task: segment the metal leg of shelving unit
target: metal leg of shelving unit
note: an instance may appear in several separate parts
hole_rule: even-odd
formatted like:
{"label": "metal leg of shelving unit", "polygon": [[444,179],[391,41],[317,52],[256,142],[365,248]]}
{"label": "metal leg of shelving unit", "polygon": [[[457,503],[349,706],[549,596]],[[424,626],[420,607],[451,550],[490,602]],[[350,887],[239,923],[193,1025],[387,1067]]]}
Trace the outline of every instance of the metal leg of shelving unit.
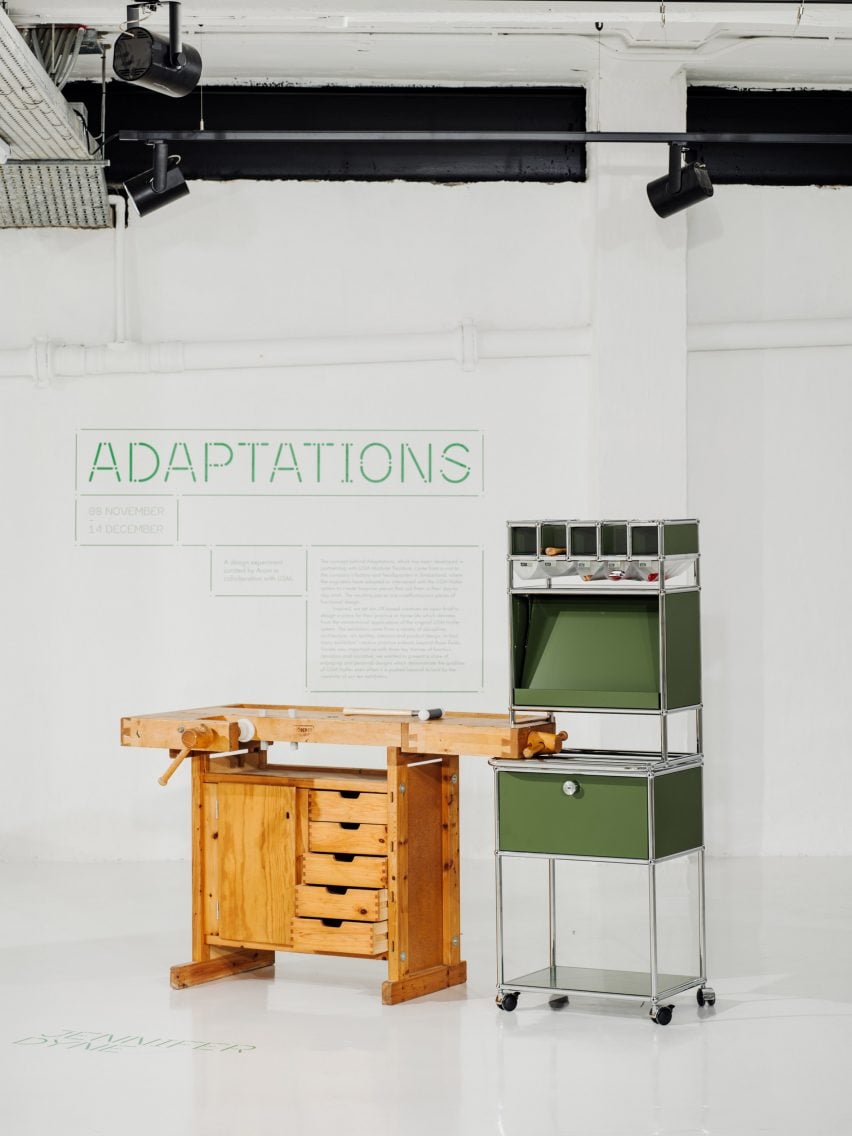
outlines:
{"label": "metal leg of shelving unit", "polygon": [[502,880],[502,863],[500,855],[495,855],[496,910],[496,936],[497,958],[497,985],[501,990],[504,980],[504,951],[503,928],[503,903]]}
{"label": "metal leg of shelving unit", "polygon": [[662,760],[667,760],[668,756],[668,714],[665,710],[660,713],[660,752]]}
{"label": "metal leg of shelving unit", "polygon": [[696,720],[695,724],[696,732],[696,747],[695,751],[697,755],[703,754],[703,706],[696,707]]}
{"label": "metal leg of shelving unit", "polygon": [[656,865],[652,861],[649,865],[649,917],[650,939],[650,975],[652,1008],[656,1010],[658,987],[658,971],[657,912],[656,879]]}
{"label": "metal leg of shelving unit", "polygon": [[549,936],[549,961],[551,981],[551,985],[555,987],[556,983],[556,909],[555,874],[556,860],[551,857],[548,861],[548,914]]}
{"label": "metal leg of shelving unit", "polygon": [[706,904],[705,881],[705,854],[703,848],[698,851],[698,937],[699,959],[699,976],[703,982],[707,977],[706,932]]}

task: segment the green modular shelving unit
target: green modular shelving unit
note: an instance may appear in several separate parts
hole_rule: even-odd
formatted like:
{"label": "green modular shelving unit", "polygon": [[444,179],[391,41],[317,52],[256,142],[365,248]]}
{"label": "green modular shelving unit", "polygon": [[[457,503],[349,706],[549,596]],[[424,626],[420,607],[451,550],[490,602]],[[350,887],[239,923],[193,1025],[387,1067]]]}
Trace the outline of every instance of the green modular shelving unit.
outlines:
{"label": "green modular shelving unit", "polygon": [[[522,991],[548,991],[559,1006],[577,992],[649,1001],[653,1020],[666,1025],[673,1009],[665,1000],[694,988],[700,1005],[713,1005],[716,995],[707,984],[704,888],[703,785],[699,549],[697,520],[643,521],[533,521],[509,523],[509,567],[511,714],[515,722],[526,712],[652,715],[659,719],[659,749],[649,752],[566,750],[554,756],[520,762],[495,759],[496,851],[498,910],[498,1005],[513,1010]],[[649,964],[647,972],[593,970],[557,964],[555,871],[557,862],[585,860],[642,865],[647,870],[649,909]],[[510,856],[544,860],[549,872],[549,966],[509,980],[504,973],[502,860]],[[699,878],[697,975],[665,974],[658,972],[656,867],[661,861],[696,854]],[[669,744],[670,716],[685,713],[694,716],[695,750],[672,753]]]}

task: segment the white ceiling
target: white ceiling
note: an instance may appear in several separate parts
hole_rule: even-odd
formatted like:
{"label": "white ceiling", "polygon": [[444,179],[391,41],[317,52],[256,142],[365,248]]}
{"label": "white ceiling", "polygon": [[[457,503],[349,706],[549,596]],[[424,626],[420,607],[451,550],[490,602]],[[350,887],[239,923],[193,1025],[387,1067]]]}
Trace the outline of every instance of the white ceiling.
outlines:
{"label": "white ceiling", "polygon": [[[820,4],[806,0],[799,22],[799,0],[771,3],[692,3],[666,0],[663,24],[659,0],[568,0],[295,0],[291,3],[261,0],[245,5],[224,0],[184,0],[183,15],[187,39],[201,47],[207,81],[358,82],[471,82],[560,83],[579,81],[598,67],[598,58],[681,62],[691,81],[784,85],[852,86],[852,4]],[[124,4],[112,0],[44,0],[11,0],[10,14],[15,22],[82,22],[114,35],[124,17]],[[77,75],[94,77],[100,72],[96,59],[81,59]],[[165,7],[151,18],[151,25],[166,28]],[[605,25],[599,36],[594,22]]]}

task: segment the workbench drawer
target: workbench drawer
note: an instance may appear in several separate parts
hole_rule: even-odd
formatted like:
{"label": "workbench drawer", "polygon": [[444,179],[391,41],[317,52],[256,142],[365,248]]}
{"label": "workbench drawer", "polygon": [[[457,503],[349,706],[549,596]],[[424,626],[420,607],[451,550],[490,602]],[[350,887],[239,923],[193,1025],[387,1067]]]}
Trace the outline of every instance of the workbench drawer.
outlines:
{"label": "workbench drawer", "polygon": [[649,854],[649,792],[654,798],[653,857],[658,858],[700,847],[703,842],[702,805],[702,771],[699,766],[652,777],[599,775],[576,772],[551,774],[501,771],[498,776],[499,848],[503,851],[647,861]]}
{"label": "workbench drawer", "polygon": [[353,822],[339,822],[309,821],[309,850],[313,852],[331,852],[358,853],[370,855],[384,855],[387,850],[387,826],[382,824],[368,824]]}
{"label": "workbench drawer", "polygon": [[328,918],[324,919],[294,917],[293,922],[293,950],[309,953],[321,952],[345,955],[375,956],[385,954],[388,948],[388,925],[386,920],[375,922],[359,922]]}
{"label": "workbench drawer", "polygon": [[335,885],[359,888],[384,888],[389,877],[386,857],[355,855],[348,853],[326,854],[320,853],[307,853],[302,856],[301,873],[301,880],[304,884],[321,885]]}
{"label": "workbench drawer", "polygon": [[337,821],[379,824],[386,825],[388,814],[386,793],[350,791],[310,790],[309,819],[313,821]]}
{"label": "workbench drawer", "polygon": [[387,919],[387,891],[383,889],[371,889],[349,888],[337,885],[323,886],[303,885],[297,885],[295,911],[297,917],[322,917],[348,920],[376,922]]}

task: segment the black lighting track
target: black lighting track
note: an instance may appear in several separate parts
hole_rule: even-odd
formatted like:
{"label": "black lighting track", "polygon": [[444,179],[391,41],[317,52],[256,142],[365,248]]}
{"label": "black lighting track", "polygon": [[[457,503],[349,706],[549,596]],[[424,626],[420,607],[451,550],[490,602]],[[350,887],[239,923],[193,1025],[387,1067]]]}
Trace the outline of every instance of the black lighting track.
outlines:
{"label": "black lighting track", "polygon": [[756,145],[806,145],[811,144],[852,146],[852,133],[797,133],[661,132],[509,131],[304,131],[123,130],[118,133],[119,142],[152,143],[156,142],[181,143],[215,142],[219,143],[356,142],[457,142],[461,143],[490,142],[540,142],[561,144],[580,143],[632,143],[681,145],[691,149],[706,144]]}
{"label": "black lighting track", "polygon": [[[181,170],[187,179],[415,181],[452,184],[484,181],[581,182],[586,179],[586,150],[581,144],[548,144],[529,140],[530,131],[581,130],[586,128],[586,90],[581,87],[297,87],[277,85],[208,85],[186,98],[173,99],[118,81],[107,83],[106,144],[110,182],[122,182],[150,165],[150,148],[143,143],[113,140],[118,130],[152,133],[197,131],[205,118],[205,141],[168,143],[181,157]],[[307,132],[354,132],[363,139],[365,132],[435,132],[460,131],[507,131],[521,136],[521,141],[465,144],[415,141],[395,143],[322,139],[303,141]],[[87,105],[91,132],[101,132],[99,83],[81,82],[65,88],[66,98]],[[288,145],[244,141],[238,146],[218,139],[248,128],[263,139],[266,132],[286,129],[296,134]]]}

